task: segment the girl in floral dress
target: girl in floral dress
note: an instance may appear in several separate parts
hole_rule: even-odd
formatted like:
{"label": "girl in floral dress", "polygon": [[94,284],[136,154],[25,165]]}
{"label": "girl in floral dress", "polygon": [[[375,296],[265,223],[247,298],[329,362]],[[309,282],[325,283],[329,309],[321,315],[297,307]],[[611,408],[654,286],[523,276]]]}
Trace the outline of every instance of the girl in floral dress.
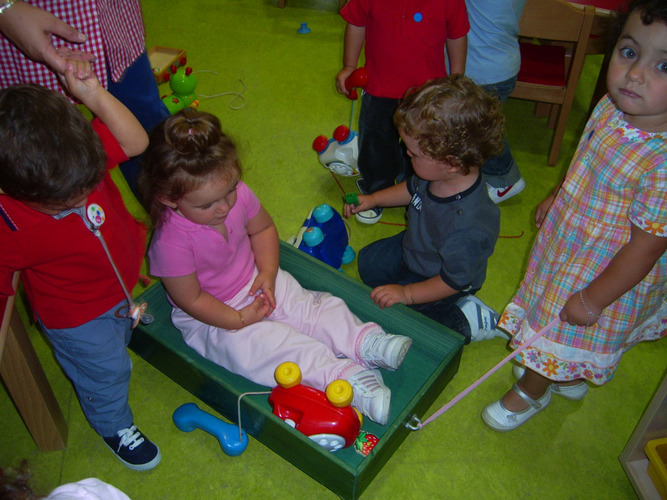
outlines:
{"label": "girl in floral dress", "polygon": [[663,0],[635,0],[620,21],[620,35],[614,48],[607,76],[608,93],[597,106],[588,122],[567,175],[558,189],[537,207],[536,222],[540,230],[531,253],[526,274],[517,293],[502,315],[499,326],[514,335],[509,345],[515,349],[557,317],[560,321],[519,355],[520,364],[513,370],[520,379],[501,399],[483,408],[482,417],[486,424],[499,432],[515,429],[547,406],[553,393],[571,399],[583,399],[588,389],[587,381],[601,386],[612,378],[624,351],[641,341],[662,338],[667,332],[667,146],[667,5]]}

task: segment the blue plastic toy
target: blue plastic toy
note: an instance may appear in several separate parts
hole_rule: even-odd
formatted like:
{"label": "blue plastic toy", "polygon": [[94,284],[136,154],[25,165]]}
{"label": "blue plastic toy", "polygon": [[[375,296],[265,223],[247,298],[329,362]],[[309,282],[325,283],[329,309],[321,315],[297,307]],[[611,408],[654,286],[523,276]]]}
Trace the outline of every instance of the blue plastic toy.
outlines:
{"label": "blue plastic toy", "polygon": [[215,436],[219,441],[222,448],[223,452],[229,456],[237,456],[244,452],[248,444],[248,438],[245,431],[239,431],[239,427],[229,423],[224,422],[216,417],[198,408],[196,404],[192,403],[186,403],[176,409],[172,417],[175,425],[180,430],[186,432],[192,431],[197,427]]}
{"label": "blue plastic toy", "polygon": [[298,234],[289,239],[288,243],[329,265],[337,269],[343,264],[350,264],[355,259],[355,252],[348,244],[349,240],[346,226],[340,214],[330,206],[326,204],[320,204],[312,210],[304,222]]}

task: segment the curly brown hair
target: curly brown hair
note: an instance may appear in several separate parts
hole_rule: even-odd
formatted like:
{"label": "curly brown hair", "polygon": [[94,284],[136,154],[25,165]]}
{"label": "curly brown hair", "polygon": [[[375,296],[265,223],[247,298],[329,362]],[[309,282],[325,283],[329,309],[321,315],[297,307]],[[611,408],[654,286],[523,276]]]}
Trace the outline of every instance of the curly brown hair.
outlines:
{"label": "curly brown hair", "polygon": [[154,226],[158,227],[162,224],[166,208],[162,201],[176,202],[188,193],[201,187],[215,176],[220,176],[229,181],[234,175],[241,176],[241,167],[233,141],[222,131],[219,119],[210,113],[197,111],[189,107],[168,118],[154,129],[150,136],[150,143],[143,157],[143,166],[138,179],[139,194]]}
{"label": "curly brown hair", "polygon": [[394,121],[396,128],[416,140],[422,152],[428,157],[437,161],[446,162],[459,167],[464,175],[468,173],[471,167],[479,167],[488,159],[500,153],[503,147],[504,119],[499,101],[474,83],[470,78],[460,74],[456,74],[443,78],[432,80],[413,91],[408,91],[394,115]]}
{"label": "curly brown hair", "polygon": [[0,189],[13,198],[26,202],[50,203],[61,204],[77,199],[91,191],[103,178],[106,172],[106,155],[101,142],[88,119],[61,94],[37,85],[28,84],[11,86],[0,91]]}

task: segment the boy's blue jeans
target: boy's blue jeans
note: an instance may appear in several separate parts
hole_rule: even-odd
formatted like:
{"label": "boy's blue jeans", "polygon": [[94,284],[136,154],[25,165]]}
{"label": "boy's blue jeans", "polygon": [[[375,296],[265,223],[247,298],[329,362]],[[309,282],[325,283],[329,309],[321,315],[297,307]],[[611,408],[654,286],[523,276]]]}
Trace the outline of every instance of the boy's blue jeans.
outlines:
{"label": "boy's blue jeans", "polygon": [[[363,248],[358,254],[358,268],[360,277],[365,284],[373,288],[383,285],[392,284],[406,285],[406,284],[424,281],[431,277],[425,277],[408,270],[403,261],[403,250],[402,243],[405,231],[394,236],[376,241]],[[423,304],[416,304],[409,307],[461,334],[466,338],[466,344],[470,342],[471,334],[470,324],[462,311],[455,303],[469,293],[459,292],[454,295],[436,301]]]}
{"label": "boy's blue jeans", "polygon": [[40,325],[53,347],[56,358],[73,385],[84,413],[92,428],[103,437],[113,436],[117,431],[132,426],[133,417],[128,401],[128,395],[130,376],[132,366],[127,347],[131,337],[131,319],[117,318],[114,314],[120,306],[127,305],[124,301],[100,316],[78,327],[62,329],[48,329],[39,321]]}
{"label": "boy's blue jeans", "polygon": [[[518,167],[510,150],[508,142],[504,139],[504,147],[501,153],[483,164],[481,170],[484,176],[484,180],[493,187],[498,188],[504,188],[515,184],[521,177]],[[516,84],[516,77],[504,81],[480,86],[485,90],[491,94],[496,96],[501,102],[505,101],[513,91]]]}

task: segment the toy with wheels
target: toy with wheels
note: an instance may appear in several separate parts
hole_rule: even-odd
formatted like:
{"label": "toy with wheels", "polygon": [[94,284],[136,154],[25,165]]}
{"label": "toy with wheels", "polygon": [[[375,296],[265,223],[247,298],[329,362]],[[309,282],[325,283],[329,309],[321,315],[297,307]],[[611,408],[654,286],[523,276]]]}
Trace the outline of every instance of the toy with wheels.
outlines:
{"label": "toy with wheels", "polygon": [[170,67],[170,72],[164,76],[165,81],[168,81],[172,94],[163,96],[161,99],[172,115],[184,108],[189,107],[197,108],[199,103],[194,92],[197,84],[197,80],[191,67],[177,67],[174,65]]}
{"label": "toy with wheels", "polygon": [[318,136],[313,142],[312,147],[317,152],[320,163],[334,173],[343,176],[354,176],[359,175],[357,164],[358,152],[358,134],[351,130],[354,113],[354,100],[358,99],[357,87],[364,87],[368,81],[368,75],[364,67],[353,71],[345,81],[345,86],[348,91],[347,97],[353,101],[351,110],[349,127],[342,125],[336,128],[331,139],[323,135]]}
{"label": "toy with wheels", "polygon": [[274,414],[286,423],[307,436],[316,443],[329,451],[334,451],[353,445],[360,432],[362,417],[351,405],[354,391],[348,381],[336,379],[327,386],[326,393],[313,388],[301,385],[301,373],[297,364],[290,362],[284,362],[275,370],[275,378],[278,385],[272,390],[269,399]]}
{"label": "toy with wheels", "polygon": [[337,269],[343,264],[350,264],[355,259],[355,252],[348,244],[349,240],[346,226],[340,214],[328,204],[321,204],[314,208],[309,214],[297,235],[289,239],[288,243],[329,265]]}
{"label": "toy with wheels", "polygon": [[240,428],[232,424],[224,422],[216,417],[198,408],[196,404],[192,403],[186,403],[175,410],[172,418],[177,428],[182,431],[187,432],[191,432],[197,427],[211,434],[217,438],[221,446],[224,453],[230,456],[237,456],[244,452],[248,444],[248,437],[245,431],[240,430]]}
{"label": "toy with wheels", "polygon": [[345,125],[340,125],[334,131],[333,138],[329,139],[323,135],[318,136],[313,142],[312,147],[318,154],[318,159],[323,166],[336,174],[347,177],[359,175],[357,163],[358,153],[358,134]]}

